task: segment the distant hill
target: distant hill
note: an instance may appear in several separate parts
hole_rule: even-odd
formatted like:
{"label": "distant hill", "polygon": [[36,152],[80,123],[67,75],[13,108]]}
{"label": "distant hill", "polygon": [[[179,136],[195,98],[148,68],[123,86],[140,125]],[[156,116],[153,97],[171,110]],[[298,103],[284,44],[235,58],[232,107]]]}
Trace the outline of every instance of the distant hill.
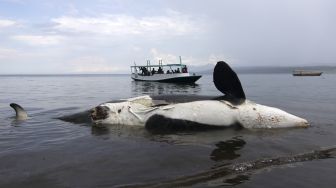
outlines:
{"label": "distant hill", "polygon": [[[335,74],[336,72],[336,66],[289,66],[285,67],[275,66],[248,66],[244,67],[232,67],[235,71],[236,72],[240,74],[292,74],[293,70],[316,70],[321,71],[325,74]],[[199,67],[193,66],[189,66],[190,73],[191,72],[195,72],[201,74],[212,74],[213,72],[214,65],[210,65],[198,66]]]}

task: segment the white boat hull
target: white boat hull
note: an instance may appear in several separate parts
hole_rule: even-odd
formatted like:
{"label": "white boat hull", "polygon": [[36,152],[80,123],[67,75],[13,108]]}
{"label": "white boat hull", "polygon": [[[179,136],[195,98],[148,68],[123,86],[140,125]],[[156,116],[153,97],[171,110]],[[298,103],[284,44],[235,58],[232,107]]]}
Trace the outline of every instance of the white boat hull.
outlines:
{"label": "white boat hull", "polygon": [[131,78],[136,81],[146,81],[161,82],[165,82],[184,83],[193,83],[197,81],[197,80],[202,77],[199,75],[191,75],[188,73],[183,73],[165,74],[155,74],[150,76],[146,76],[139,74],[133,73],[132,75],[131,73]]}

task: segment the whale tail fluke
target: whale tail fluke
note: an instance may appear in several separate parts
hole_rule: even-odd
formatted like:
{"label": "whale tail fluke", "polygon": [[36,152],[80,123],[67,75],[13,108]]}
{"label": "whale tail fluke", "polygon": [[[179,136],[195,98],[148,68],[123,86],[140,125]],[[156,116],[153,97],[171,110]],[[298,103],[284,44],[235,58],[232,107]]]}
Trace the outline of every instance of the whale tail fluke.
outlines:
{"label": "whale tail fluke", "polygon": [[240,81],[236,73],[232,70],[228,64],[223,61],[218,61],[214,69],[213,76],[213,80],[215,85],[218,90],[225,94],[225,99],[231,101],[235,103],[241,103],[245,101],[246,97]]}
{"label": "whale tail fluke", "polygon": [[16,119],[20,120],[24,120],[28,118],[28,116],[25,110],[19,105],[15,103],[11,103],[10,106],[15,110],[16,114]]}

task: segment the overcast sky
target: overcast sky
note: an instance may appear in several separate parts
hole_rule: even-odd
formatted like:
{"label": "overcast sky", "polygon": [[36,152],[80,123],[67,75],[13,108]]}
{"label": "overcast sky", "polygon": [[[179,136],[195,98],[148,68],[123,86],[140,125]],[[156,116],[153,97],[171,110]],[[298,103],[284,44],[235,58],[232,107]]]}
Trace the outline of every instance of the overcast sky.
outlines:
{"label": "overcast sky", "polygon": [[276,66],[299,65],[336,65],[336,0],[330,0],[155,0],[45,0],[0,0],[0,74],[22,74],[93,73],[129,73],[129,65],[146,63],[147,58],[156,63],[161,58],[165,64],[177,62],[180,54],[185,64],[196,65],[214,64],[219,60],[223,60],[234,66],[272,65]]}

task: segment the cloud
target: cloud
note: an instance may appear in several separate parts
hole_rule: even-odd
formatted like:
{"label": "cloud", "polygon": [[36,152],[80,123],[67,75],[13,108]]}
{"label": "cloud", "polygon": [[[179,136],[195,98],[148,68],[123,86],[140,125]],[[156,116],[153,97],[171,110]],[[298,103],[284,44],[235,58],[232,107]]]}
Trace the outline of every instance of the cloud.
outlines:
{"label": "cloud", "polygon": [[[152,48],[150,51],[151,56],[154,61],[153,63],[158,63],[159,60],[162,60],[164,64],[169,64],[180,63],[180,61],[179,56],[173,54],[161,52],[155,48]],[[207,63],[209,63],[209,61],[205,59],[198,58],[191,56],[181,56],[183,64],[197,66],[203,65]]]}
{"label": "cloud", "polygon": [[224,61],[228,62],[233,63],[237,62],[237,60],[228,56],[226,56],[222,54],[211,54],[207,57],[209,58],[203,57],[186,56],[182,56],[182,63],[188,65],[198,66],[209,65],[214,65],[219,61]]}
{"label": "cloud", "polygon": [[[183,64],[195,66],[200,66],[210,64],[214,65],[219,61],[224,61],[232,63],[236,63],[240,62],[236,59],[230,56],[222,54],[213,54],[213,53],[208,56],[201,57],[189,56],[181,56]],[[175,63],[180,63],[179,56],[173,54],[161,52],[155,48],[152,48],[150,51],[151,56],[153,60],[155,61],[151,63],[156,63],[160,60],[164,60],[163,61],[164,64]]]}
{"label": "cloud", "polygon": [[210,55],[208,59],[208,63],[211,64],[215,64],[219,61],[223,61],[228,62],[232,64],[233,63],[239,63],[239,60],[230,56],[222,54],[210,54]]}
{"label": "cloud", "polygon": [[178,57],[175,55],[167,53],[159,52],[156,48],[152,48],[150,51],[150,53],[152,57],[154,60],[153,64],[154,63],[158,63],[159,59],[160,60],[164,61],[162,62],[166,64],[173,63],[178,63]]}
{"label": "cloud", "polygon": [[19,49],[0,47],[0,60],[8,60],[22,62],[27,62],[30,60],[34,59],[35,62],[37,58],[39,60],[42,58],[47,58],[51,55],[49,54],[48,54],[37,52],[33,52],[26,49]]}
{"label": "cloud", "polygon": [[198,26],[189,16],[176,12],[172,11],[168,11],[167,15],[162,16],[138,17],[123,14],[115,15],[109,14],[105,14],[100,16],[92,17],[86,17],[64,16],[57,18],[52,19],[52,21],[55,25],[53,28],[63,32],[78,33],[83,33],[103,35],[115,35],[119,36],[132,35],[139,35],[162,36],[176,36],[189,34],[201,30]]}
{"label": "cloud", "polygon": [[24,2],[24,0],[2,0],[2,1],[10,3],[21,4],[25,3]]}
{"label": "cloud", "polygon": [[123,71],[120,67],[117,67],[110,64],[102,57],[94,56],[85,56],[87,57],[82,57],[76,58],[70,61],[68,64],[71,68],[73,73],[107,73]]}
{"label": "cloud", "polygon": [[[152,48],[150,51],[151,56],[154,61],[153,63],[157,63],[160,60],[162,60],[164,64],[180,63],[180,61],[179,56],[177,56],[173,54],[161,52],[155,48]],[[203,65],[209,62],[208,60],[198,58],[191,56],[181,56],[183,65],[184,64],[197,66],[202,65]]]}
{"label": "cloud", "polygon": [[51,45],[55,45],[59,44],[66,39],[65,38],[65,37],[58,35],[15,35],[17,36],[13,36],[12,39],[20,41],[34,46],[37,45],[39,46],[40,45],[46,46]]}
{"label": "cloud", "polygon": [[17,24],[15,21],[6,19],[0,19],[0,30],[2,28],[11,27]]}
{"label": "cloud", "polygon": [[16,57],[17,54],[18,56],[18,51],[14,49],[2,48],[0,46],[0,59],[6,59],[14,57]]}

